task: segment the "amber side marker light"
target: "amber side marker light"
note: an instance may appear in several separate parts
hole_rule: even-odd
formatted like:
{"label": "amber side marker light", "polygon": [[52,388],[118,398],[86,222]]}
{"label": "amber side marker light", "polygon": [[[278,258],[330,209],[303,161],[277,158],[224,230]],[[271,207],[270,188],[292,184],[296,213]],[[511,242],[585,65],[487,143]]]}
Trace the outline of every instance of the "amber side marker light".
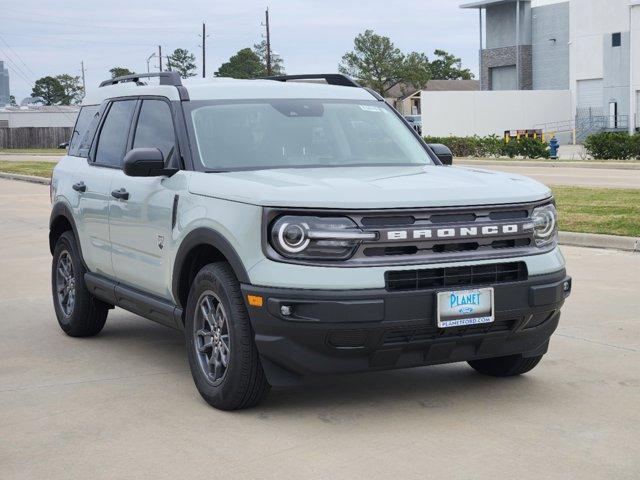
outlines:
{"label": "amber side marker light", "polygon": [[252,295],[247,295],[248,304],[251,306],[256,307],[262,307],[263,305],[264,300],[262,296]]}

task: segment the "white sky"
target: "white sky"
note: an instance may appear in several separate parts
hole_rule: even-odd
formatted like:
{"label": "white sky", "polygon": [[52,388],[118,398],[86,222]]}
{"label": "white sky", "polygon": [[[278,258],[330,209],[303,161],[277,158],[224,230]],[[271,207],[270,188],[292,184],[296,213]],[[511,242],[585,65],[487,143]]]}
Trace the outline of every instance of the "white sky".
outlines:
{"label": "white sky", "polygon": [[[65,73],[80,75],[80,62],[84,59],[88,89],[109,77],[108,70],[114,66],[124,66],[139,72],[146,71],[146,59],[161,43],[164,54],[178,47],[185,48],[196,54],[199,74],[201,63],[200,34],[202,21],[206,21],[209,37],[207,43],[207,75],[211,76],[218,67],[239,49],[251,46],[261,40],[263,16],[267,1],[243,0],[228,1],[212,0],[0,0],[2,12],[0,16],[0,58],[10,70],[11,90],[18,100],[30,95],[32,82],[43,76]],[[441,48],[462,58],[464,66],[477,73],[478,63],[478,19],[476,10],[462,10],[457,7],[465,1],[437,0],[339,0],[269,0],[273,50],[283,56],[287,73],[320,73],[335,72],[343,54],[352,49],[354,36],[368,28],[389,37],[404,51],[422,51],[431,56],[434,49]],[[158,65],[155,58],[151,63],[152,70]]]}

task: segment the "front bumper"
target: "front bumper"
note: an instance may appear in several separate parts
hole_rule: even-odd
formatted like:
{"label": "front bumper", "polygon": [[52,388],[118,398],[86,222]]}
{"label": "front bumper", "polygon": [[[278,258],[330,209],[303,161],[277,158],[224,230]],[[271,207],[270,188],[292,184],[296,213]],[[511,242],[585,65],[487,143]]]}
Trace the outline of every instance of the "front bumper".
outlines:
{"label": "front bumper", "polygon": [[[515,354],[533,356],[545,353],[551,336],[558,324],[561,307],[571,288],[571,278],[562,270],[552,274],[531,276],[527,280],[494,285],[495,319],[494,323],[456,328],[439,329],[436,325],[435,299],[438,289],[390,292],[383,289],[359,290],[315,290],[271,288],[242,285],[243,295],[259,295],[265,300],[261,307],[247,306],[265,373],[273,385],[295,384],[301,376],[410,367],[470,360]],[[283,306],[291,307],[291,314],[286,316],[280,311]]]}

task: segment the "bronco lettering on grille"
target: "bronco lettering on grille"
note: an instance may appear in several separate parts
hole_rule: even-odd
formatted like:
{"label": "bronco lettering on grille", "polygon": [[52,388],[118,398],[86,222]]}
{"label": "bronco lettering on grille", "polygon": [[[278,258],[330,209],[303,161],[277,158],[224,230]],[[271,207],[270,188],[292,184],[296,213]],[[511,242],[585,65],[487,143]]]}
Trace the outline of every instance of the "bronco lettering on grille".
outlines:
{"label": "bronco lettering on grille", "polygon": [[438,228],[419,228],[387,231],[383,237],[390,241],[423,240],[477,238],[496,236],[504,236],[519,235],[527,231],[524,223],[512,223],[510,224],[495,224],[472,226],[450,226]]}

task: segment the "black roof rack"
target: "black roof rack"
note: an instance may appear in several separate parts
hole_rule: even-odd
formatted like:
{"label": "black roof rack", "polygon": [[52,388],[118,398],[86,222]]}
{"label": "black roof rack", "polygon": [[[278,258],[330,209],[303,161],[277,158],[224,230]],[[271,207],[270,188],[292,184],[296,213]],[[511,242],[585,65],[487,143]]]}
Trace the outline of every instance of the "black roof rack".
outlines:
{"label": "black roof rack", "polygon": [[299,80],[325,80],[327,84],[332,85],[346,86],[360,88],[363,87],[347,75],[332,73],[334,74],[318,74],[286,75],[263,77],[263,79],[272,80],[283,82]]}
{"label": "black roof rack", "polygon": [[164,71],[166,72],[145,73],[128,75],[106,80],[100,83],[100,87],[108,86],[126,82],[132,82],[139,83],[140,79],[145,78],[154,78],[158,77],[160,81],[160,85],[178,86],[182,86],[181,78],[178,72],[174,71]]}

